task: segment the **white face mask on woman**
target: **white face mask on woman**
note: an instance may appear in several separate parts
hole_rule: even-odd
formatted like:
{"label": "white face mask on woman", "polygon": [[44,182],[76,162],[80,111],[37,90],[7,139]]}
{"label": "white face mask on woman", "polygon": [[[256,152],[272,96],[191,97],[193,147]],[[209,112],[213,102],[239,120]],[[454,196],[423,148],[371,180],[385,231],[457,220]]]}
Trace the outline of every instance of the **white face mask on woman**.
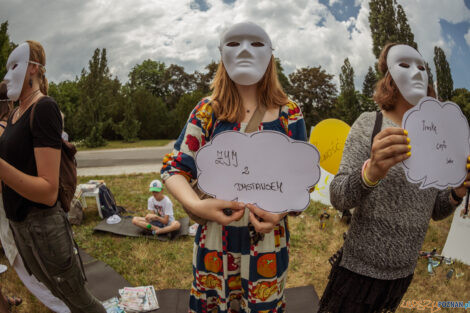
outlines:
{"label": "white face mask on woman", "polygon": [[395,45],[388,51],[387,60],[387,66],[389,71],[403,98],[411,104],[414,105],[418,104],[419,100],[427,95],[428,81],[428,77],[424,61],[421,55],[413,48],[407,45]]}
{"label": "white face mask on woman", "polygon": [[9,56],[6,67],[8,71],[4,79],[7,84],[7,95],[10,100],[15,101],[19,99],[21,93],[29,62],[30,52],[30,48],[28,43],[23,43],[13,50]]}
{"label": "white face mask on woman", "polygon": [[271,59],[272,53],[272,46],[270,38],[264,30],[256,24],[249,22],[245,22],[234,25],[227,30],[222,37],[220,42],[219,49],[221,53],[223,63],[230,78],[236,83],[240,85],[252,85],[258,83],[264,75]]}

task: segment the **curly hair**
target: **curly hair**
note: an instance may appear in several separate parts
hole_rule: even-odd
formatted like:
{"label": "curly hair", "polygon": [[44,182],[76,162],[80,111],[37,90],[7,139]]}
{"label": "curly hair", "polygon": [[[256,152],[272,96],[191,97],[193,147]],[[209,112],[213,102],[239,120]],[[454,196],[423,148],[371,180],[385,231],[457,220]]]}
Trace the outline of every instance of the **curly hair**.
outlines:
{"label": "curly hair", "polygon": [[46,95],[48,94],[48,88],[49,86],[47,78],[45,76],[45,72],[46,58],[44,49],[42,45],[37,41],[28,40],[26,41],[30,47],[30,60],[28,61],[33,61],[38,63],[43,66],[39,66],[37,75],[39,80],[40,89],[43,94]]}

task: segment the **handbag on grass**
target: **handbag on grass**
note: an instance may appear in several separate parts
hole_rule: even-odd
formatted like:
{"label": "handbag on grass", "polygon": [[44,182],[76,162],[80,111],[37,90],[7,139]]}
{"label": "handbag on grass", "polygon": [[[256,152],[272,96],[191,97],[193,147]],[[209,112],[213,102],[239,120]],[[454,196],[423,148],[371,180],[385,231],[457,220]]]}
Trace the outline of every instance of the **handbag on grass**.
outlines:
{"label": "handbag on grass", "polygon": [[[261,123],[266,111],[264,106],[259,105],[255,111],[249,121],[245,130],[245,133],[249,133],[253,132],[258,131],[260,123]],[[197,179],[194,179],[190,184],[193,189],[201,200],[205,199],[212,198],[212,196],[206,194],[198,188]],[[191,219],[197,223],[201,225],[205,225],[208,220],[202,218],[194,214],[190,210],[183,206],[183,208]]]}

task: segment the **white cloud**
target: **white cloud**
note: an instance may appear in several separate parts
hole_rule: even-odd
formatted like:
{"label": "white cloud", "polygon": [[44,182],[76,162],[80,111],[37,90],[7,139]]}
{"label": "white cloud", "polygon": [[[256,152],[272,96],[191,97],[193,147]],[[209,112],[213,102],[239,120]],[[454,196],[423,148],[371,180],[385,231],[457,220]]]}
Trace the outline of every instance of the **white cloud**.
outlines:
{"label": "white cloud", "polygon": [[470,47],[470,28],[467,33],[466,33],[464,37],[469,47]]}
{"label": "white cloud", "polygon": [[[326,6],[315,0],[294,0],[290,1],[272,0],[238,0],[231,4],[226,4],[221,0],[207,0],[208,11],[191,10],[189,1],[150,1],[140,0],[115,2],[108,0],[69,1],[53,2],[42,0],[23,0],[1,4],[0,21],[8,20],[11,39],[17,43],[29,39],[39,40],[45,46],[48,59],[48,77],[54,81],[73,79],[87,65],[95,48],[107,48],[109,65],[112,73],[122,81],[127,81],[127,75],[133,66],[148,58],[184,66],[187,71],[201,70],[212,60],[219,60],[220,56],[217,48],[219,35],[223,29],[233,23],[248,20],[254,21],[266,29],[273,41],[276,56],[281,58],[285,71],[289,73],[300,67],[321,65],[327,72],[337,75],[344,60],[347,56],[355,70],[357,88],[361,87],[367,68],[375,63],[368,19],[368,0],[353,0],[361,7],[357,16],[345,21],[337,21]],[[442,47],[448,56],[452,53],[449,41],[442,36],[439,20],[445,19],[453,23],[470,20],[469,11],[461,0],[448,0],[444,6],[440,0],[400,0],[406,12],[420,50],[428,62],[432,64],[433,48],[436,44]],[[470,33],[465,37],[470,41]],[[333,3],[341,0],[329,0]]]}
{"label": "white cloud", "polygon": [[465,5],[464,1],[460,0],[452,0],[444,2],[437,0],[401,0],[402,5],[407,15],[410,26],[415,36],[415,40],[418,44],[418,48],[425,59],[434,71],[434,64],[433,60],[434,54],[434,46],[440,46],[444,51],[448,61],[452,54],[455,41],[451,38],[445,38],[440,24],[440,20],[445,20],[452,23],[470,22],[470,11]]}

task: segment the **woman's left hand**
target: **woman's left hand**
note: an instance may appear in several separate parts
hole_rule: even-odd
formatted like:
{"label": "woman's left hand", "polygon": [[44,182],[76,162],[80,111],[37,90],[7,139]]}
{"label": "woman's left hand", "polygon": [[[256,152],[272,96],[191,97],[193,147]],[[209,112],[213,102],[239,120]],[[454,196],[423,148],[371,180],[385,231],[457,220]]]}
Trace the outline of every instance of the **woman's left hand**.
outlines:
{"label": "woman's left hand", "polygon": [[[462,198],[466,195],[468,187],[469,189],[470,187],[470,172],[468,172],[466,178],[464,182],[461,186],[454,188],[454,190],[457,195],[458,196]],[[470,155],[467,159],[467,163],[466,167],[468,171],[470,168]]]}
{"label": "woman's left hand", "polygon": [[250,211],[250,221],[253,225],[256,231],[260,233],[270,233],[274,228],[281,220],[283,218],[288,214],[286,213],[282,213],[278,214],[265,211],[252,204],[246,204],[246,206]]}

